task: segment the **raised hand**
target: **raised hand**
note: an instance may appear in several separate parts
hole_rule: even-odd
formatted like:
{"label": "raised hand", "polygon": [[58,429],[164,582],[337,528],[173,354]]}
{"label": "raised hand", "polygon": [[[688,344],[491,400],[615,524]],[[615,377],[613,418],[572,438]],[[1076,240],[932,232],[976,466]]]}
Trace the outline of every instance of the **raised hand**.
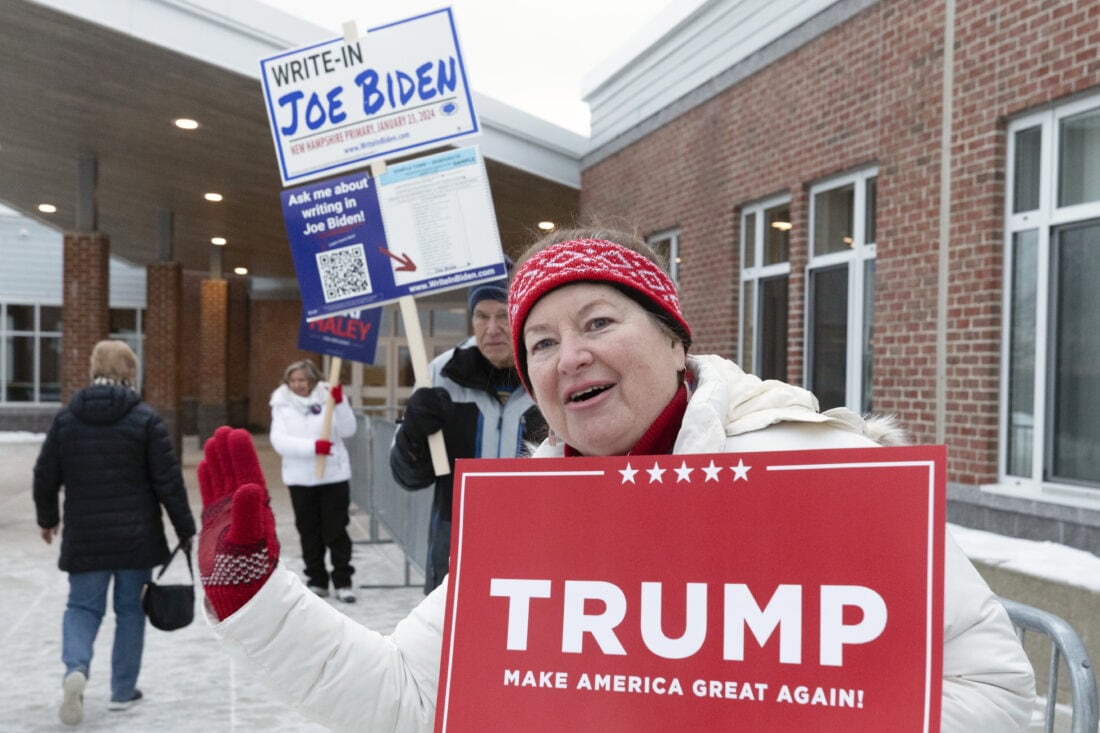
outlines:
{"label": "raised hand", "polygon": [[197,467],[203,503],[202,526],[199,541],[199,570],[207,600],[219,620],[223,620],[237,611],[254,596],[270,575],[278,561],[279,547],[266,484],[250,434],[246,430],[224,426],[218,428],[204,446],[204,458]]}

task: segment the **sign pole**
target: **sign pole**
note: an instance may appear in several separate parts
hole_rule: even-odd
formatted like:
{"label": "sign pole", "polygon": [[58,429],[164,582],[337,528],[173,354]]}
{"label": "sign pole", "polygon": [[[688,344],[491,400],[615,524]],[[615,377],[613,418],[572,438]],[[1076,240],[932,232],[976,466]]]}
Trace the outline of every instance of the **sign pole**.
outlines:
{"label": "sign pole", "polygon": [[[329,379],[328,377],[329,392],[324,410],[321,435],[320,439],[328,441],[330,437],[332,417],[335,405],[331,392],[332,387],[339,379],[342,362],[342,357],[332,357],[330,362]],[[316,455],[316,477],[321,478],[324,473],[327,455]]]}
{"label": "sign pole", "polygon": [[[413,366],[416,388],[431,387],[427,357],[415,301],[412,296],[403,296],[398,299]],[[428,436],[433,466],[436,477],[450,474],[448,459],[442,432],[438,431]]]}

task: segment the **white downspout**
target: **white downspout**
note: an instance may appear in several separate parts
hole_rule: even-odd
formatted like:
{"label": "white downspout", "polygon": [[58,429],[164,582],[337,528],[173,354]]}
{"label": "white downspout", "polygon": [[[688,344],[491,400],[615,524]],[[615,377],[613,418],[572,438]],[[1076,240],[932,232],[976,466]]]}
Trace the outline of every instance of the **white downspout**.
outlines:
{"label": "white downspout", "polygon": [[940,165],[938,278],[937,289],[935,417],[935,444],[945,443],[946,423],[947,346],[947,324],[949,280],[951,183],[951,153],[953,106],[953,79],[955,4],[954,0],[945,0],[944,5],[943,69],[942,74],[942,107]]}

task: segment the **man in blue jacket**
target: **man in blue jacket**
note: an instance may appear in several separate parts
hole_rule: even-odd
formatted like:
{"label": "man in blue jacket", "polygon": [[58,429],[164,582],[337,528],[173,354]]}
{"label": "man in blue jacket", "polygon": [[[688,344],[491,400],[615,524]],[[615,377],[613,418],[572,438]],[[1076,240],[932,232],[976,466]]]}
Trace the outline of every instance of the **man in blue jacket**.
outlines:
{"label": "man in blue jacket", "polygon": [[[425,576],[425,593],[430,593],[448,573],[454,462],[460,458],[482,458],[515,457],[523,454],[525,441],[537,444],[546,436],[546,423],[521,383],[515,370],[506,303],[507,285],[503,280],[474,286],[468,294],[468,308],[475,335],[434,359],[430,364],[431,386],[415,390],[409,399],[391,447],[390,464],[394,479],[406,489],[415,490],[435,485]],[[441,430],[443,434],[452,473],[435,477],[426,437]]]}

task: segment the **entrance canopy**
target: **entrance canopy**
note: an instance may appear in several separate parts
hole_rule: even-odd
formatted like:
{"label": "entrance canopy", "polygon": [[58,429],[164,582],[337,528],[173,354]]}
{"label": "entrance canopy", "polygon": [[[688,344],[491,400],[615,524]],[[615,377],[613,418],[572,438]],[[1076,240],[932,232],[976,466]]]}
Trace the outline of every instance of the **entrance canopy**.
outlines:
{"label": "entrance canopy", "polygon": [[[109,3],[87,3],[80,0],[9,0],[0,31],[0,203],[65,232],[77,229],[81,160],[94,160],[96,229],[111,238],[111,253],[139,266],[163,258],[181,262],[186,269],[207,270],[214,236],[226,239],[221,261],[226,272],[246,266],[249,276],[281,280],[295,277],[280,207],[281,184],[259,78],[259,59],[274,52],[342,35],[340,30],[319,28],[251,0],[215,4],[198,0],[115,0]],[[514,255],[530,238],[541,220],[567,224],[577,215],[581,159],[588,140],[481,95],[475,97],[484,133],[469,143],[480,145],[486,162],[504,249]],[[163,239],[164,212],[172,212],[172,251],[165,258],[157,248]],[[196,130],[180,130],[173,121],[187,117],[200,123]],[[206,201],[205,193],[221,193],[221,202]],[[56,206],[54,213],[39,212],[40,203]]]}

